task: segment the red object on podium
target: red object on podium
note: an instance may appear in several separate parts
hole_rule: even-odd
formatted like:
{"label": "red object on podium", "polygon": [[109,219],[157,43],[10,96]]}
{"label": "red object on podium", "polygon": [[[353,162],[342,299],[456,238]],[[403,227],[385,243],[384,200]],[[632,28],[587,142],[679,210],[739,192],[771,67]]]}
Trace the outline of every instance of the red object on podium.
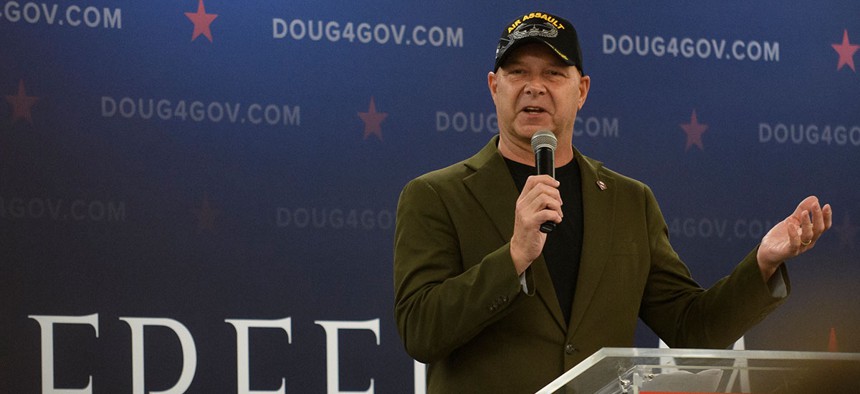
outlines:
{"label": "red object on podium", "polygon": [[835,328],[832,327],[830,330],[828,346],[828,351],[831,352],[838,352],[838,343],[837,341]]}

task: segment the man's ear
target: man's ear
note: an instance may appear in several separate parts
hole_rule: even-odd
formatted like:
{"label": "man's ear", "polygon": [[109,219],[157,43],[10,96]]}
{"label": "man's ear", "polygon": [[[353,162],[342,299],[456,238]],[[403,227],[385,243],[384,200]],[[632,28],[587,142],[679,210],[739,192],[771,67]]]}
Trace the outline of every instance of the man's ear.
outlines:
{"label": "man's ear", "polygon": [[487,77],[488,87],[489,89],[494,102],[495,102],[497,90],[497,75],[493,72],[489,72]]}
{"label": "man's ear", "polygon": [[584,76],[580,78],[579,90],[580,92],[578,105],[578,109],[580,109],[584,106],[590,87],[590,76]]}

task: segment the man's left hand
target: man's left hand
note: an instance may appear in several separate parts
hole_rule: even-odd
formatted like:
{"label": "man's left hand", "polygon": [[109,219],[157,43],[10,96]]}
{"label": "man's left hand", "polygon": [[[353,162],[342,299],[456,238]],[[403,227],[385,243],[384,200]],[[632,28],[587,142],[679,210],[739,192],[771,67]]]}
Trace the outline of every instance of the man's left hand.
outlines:
{"label": "man's left hand", "polygon": [[821,235],[832,226],[832,209],[829,204],[821,206],[816,196],[809,196],[800,203],[792,214],[769,230],[762,240],[757,255],[757,260],[764,279],[767,281],[785,260],[799,255],[813,248]]}

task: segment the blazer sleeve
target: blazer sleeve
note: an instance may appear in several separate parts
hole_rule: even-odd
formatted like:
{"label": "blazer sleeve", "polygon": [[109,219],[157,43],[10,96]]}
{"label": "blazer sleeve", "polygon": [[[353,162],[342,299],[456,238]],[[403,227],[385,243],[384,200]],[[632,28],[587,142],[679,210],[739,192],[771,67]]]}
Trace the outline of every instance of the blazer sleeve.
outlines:
{"label": "blazer sleeve", "polygon": [[[757,248],[751,251],[736,267],[731,274],[723,278],[708,289],[702,289],[691,277],[689,270],[669,244],[668,228],[651,190],[646,187],[647,218],[651,256],[651,267],[640,310],[640,315],[644,322],[671,347],[724,348],[729,346],[784,301],[785,297],[775,297],[761,276],[756,259]],[[778,271],[789,289],[786,270],[782,268]]]}
{"label": "blazer sleeve", "polygon": [[[407,353],[417,360],[427,363],[441,359],[476,336],[483,328],[507,315],[517,303],[522,287],[511,258],[508,242],[480,257],[480,261],[463,261],[464,254],[460,245],[465,229],[459,228],[454,216],[467,218],[465,222],[472,222],[474,227],[469,229],[480,236],[482,230],[480,221],[469,220],[468,211],[476,207],[458,206],[463,199],[443,196],[431,182],[424,178],[419,178],[406,185],[401,194],[397,210],[394,255],[395,320]],[[526,277],[533,290],[531,270],[527,270]]]}

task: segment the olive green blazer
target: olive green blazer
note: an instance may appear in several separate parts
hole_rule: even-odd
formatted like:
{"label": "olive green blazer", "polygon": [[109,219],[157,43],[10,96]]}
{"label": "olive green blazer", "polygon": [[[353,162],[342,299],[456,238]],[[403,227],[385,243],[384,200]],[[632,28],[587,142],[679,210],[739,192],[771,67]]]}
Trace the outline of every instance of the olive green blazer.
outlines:
{"label": "olive green blazer", "polygon": [[[464,161],[419,177],[404,186],[397,209],[394,252],[395,320],[407,354],[428,365],[428,393],[534,392],[602,347],[633,347],[637,317],[641,319],[671,347],[726,348],[783,300],[772,296],[758,269],[754,249],[731,274],[707,290],[700,288],[669,243],[666,223],[650,189],[640,182],[614,172],[574,150],[581,170],[584,218],[583,250],[570,322],[565,322],[543,257],[538,258],[525,273],[526,292],[510,257],[509,242],[513,232],[515,202],[519,193],[498,148],[496,136],[479,153]],[[788,284],[784,268],[780,274]]]}

